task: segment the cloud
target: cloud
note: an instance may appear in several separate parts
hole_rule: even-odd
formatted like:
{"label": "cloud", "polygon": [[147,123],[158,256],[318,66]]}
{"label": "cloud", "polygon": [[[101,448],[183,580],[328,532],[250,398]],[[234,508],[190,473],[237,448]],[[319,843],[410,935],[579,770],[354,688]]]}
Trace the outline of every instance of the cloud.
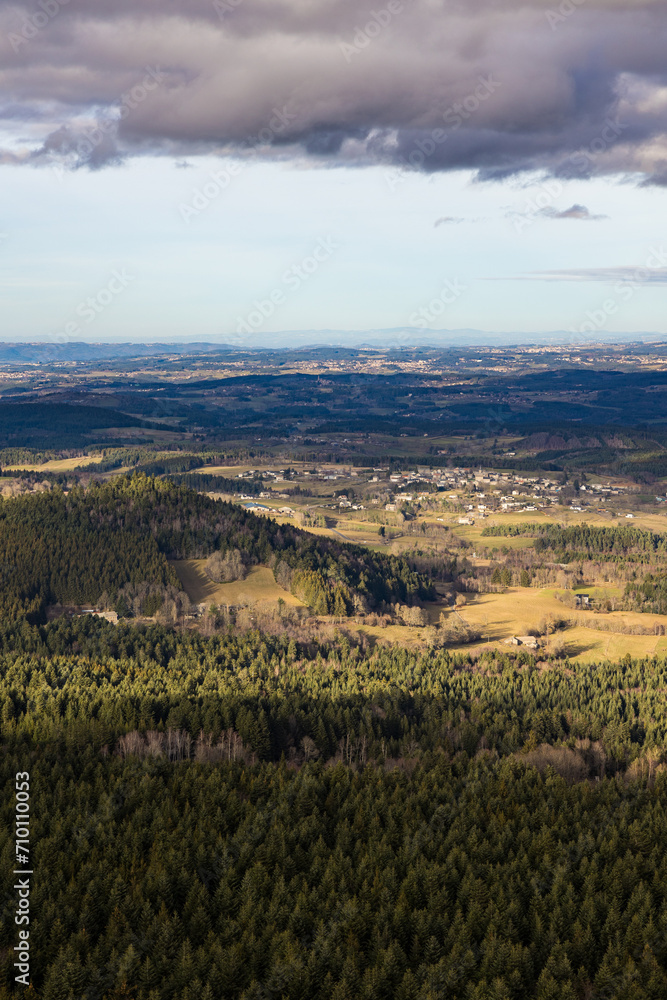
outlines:
{"label": "cloud", "polygon": [[465,221],[465,219],[461,217],[445,216],[437,219],[434,224],[435,228],[445,224],[456,224],[461,223]]}
{"label": "cloud", "polygon": [[[310,4],[299,0],[69,0],[46,0],[38,5],[0,0],[0,130],[7,138],[0,161],[98,168],[141,153],[186,158],[202,153],[271,156],[342,166],[377,164],[429,171],[473,169],[481,180],[500,180],[524,170],[578,178],[620,173],[636,176],[640,183],[667,184],[667,0],[587,0],[566,16],[536,0],[336,0]],[[81,155],[73,138],[81,121],[102,122],[117,119],[115,132]],[[162,73],[158,86],[147,88],[147,73]]]}
{"label": "cloud", "polygon": [[48,135],[40,147],[30,152],[29,161],[33,163],[58,161],[74,169],[85,167],[95,170],[105,166],[119,164],[124,157],[117,144],[117,122],[107,119],[99,119],[86,124],[64,125]]}
{"label": "cloud", "polygon": [[584,282],[603,282],[607,283],[628,282],[635,284],[667,284],[667,253],[662,248],[652,250],[647,262],[642,265],[625,265],[612,267],[560,269],[535,272],[510,278],[496,279],[490,280],[513,280],[561,282],[565,281]]}
{"label": "cloud", "polygon": [[604,215],[591,214],[587,207],[579,204],[574,204],[570,208],[563,210],[558,210],[550,206],[542,208],[537,214],[544,217],[554,219],[569,219],[589,221],[594,221],[609,218]]}

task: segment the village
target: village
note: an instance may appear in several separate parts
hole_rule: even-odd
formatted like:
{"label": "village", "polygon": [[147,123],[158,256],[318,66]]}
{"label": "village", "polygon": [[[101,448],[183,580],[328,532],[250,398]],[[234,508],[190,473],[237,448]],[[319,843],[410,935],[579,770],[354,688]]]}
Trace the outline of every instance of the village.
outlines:
{"label": "village", "polygon": [[[470,526],[494,513],[532,513],[553,508],[565,508],[575,512],[601,513],[635,519],[635,513],[621,509],[637,501],[638,488],[635,484],[607,481],[593,481],[582,473],[581,480],[569,482],[565,476],[531,476],[514,473],[462,467],[435,468],[419,466],[409,470],[397,472],[385,467],[358,469],[349,466],[322,466],[309,468],[245,469],[235,475],[240,479],[262,480],[266,487],[256,496],[241,493],[240,499],[248,509],[258,513],[275,511],[284,516],[295,516],[295,507],[286,504],[278,507],[259,502],[293,499],[296,493],[300,503],[340,511],[358,511],[383,509],[389,513],[403,512],[409,516],[412,509],[441,507],[444,511],[460,514],[459,523]],[[662,495],[649,498],[657,509],[667,501]]]}

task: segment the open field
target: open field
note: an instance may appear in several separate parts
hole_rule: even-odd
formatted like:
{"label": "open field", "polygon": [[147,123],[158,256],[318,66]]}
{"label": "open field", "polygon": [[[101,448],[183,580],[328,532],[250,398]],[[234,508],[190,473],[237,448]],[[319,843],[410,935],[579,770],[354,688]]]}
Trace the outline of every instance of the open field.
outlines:
{"label": "open field", "polygon": [[605,583],[605,584],[589,586],[582,586],[573,588],[571,593],[576,594],[587,594],[592,600],[604,600],[614,597],[621,598],[624,591],[623,587]]}
{"label": "open field", "polygon": [[[307,463],[291,460],[281,462],[277,460],[269,463],[265,461],[248,464],[239,464],[227,466],[220,466],[206,465],[190,470],[194,473],[213,474],[234,478],[242,474],[250,472],[260,473],[271,470],[275,471],[279,467],[289,467],[297,471],[312,468],[312,463]],[[267,487],[284,485],[288,483],[268,483]]]}
{"label": "open field", "polygon": [[205,560],[200,559],[174,561],[172,564],[190,600],[196,604],[204,603],[222,605],[252,605],[265,602],[276,602],[281,598],[288,605],[303,607],[302,603],[290,593],[282,589],[275,581],[272,570],[264,566],[256,566],[250,570],[246,579],[227,583],[216,583],[210,580],[204,569]]}
{"label": "open field", "polygon": [[102,461],[102,455],[98,456],[82,456],[65,459],[53,459],[39,465],[29,464],[21,464],[5,466],[5,471],[25,471],[48,472],[61,472],[81,468],[98,463]]}
{"label": "open field", "polygon": [[423,648],[424,642],[423,630],[417,627],[401,624],[391,624],[385,627],[366,625],[362,625],[352,621],[344,623],[346,630],[366,634],[379,643],[389,645],[397,645],[408,648]]}
{"label": "open field", "polygon": [[[458,517],[448,517],[446,522],[457,537],[490,548],[526,548],[532,546],[535,539],[524,537],[483,536],[482,531],[488,527],[525,523],[575,525],[582,524],[607,527],[625,525],[658,532],[667,532],[667,514],[634,512],[632,520],[621,515],[613,518],[608,513],[600,514],[593,510],[574,512],[564,507],[554,507],[545,512],[540,510],[520,513],[494,513],[481,520],[472,515],[475,525],[458,525]],[[632,506],[628,503],[628,512],[632,512]]]}
{"label": "open field", "polygon": [[[555,598],[553,590],[512,587],[502,593],[471,596],[465,606],[459,609],[463,618],[470,624],[482,629],[484,642],[471,647],[463,647],[468,650],[484,648],[489,642],[496,644],[514,635],[525,634],[527,629],[538,625],[542,619],[554,618],[602,621],[611,626],[626,627],[639,626],[650,628],[657,624],[667,626],[667,616],[620,611],[598,616],[594,611],[569,609]],[[578,625],[561,631],[550,637],[550,643],[563,642],[567,656],[575,660],[617,659],[629,652],[633,657],[667,653],[667,637],[648,635],[636,635],[602,631]],[[594,588],[582,588],[582,592],[591,593]]]}
{"label": "open field", "polygon": [[[418,513],[412,524],[448,527],[454,536],[488,548],[526,548],[532,546],[534,539],[520,536],[483,536],[484,528],[531,523],[538,525],[557,524],[567,525],[584,524],[607,527],[624,525],[659,532],[667,532],[667,513],[643,513],[635,509],[632,519],[626,519],[623,514],[613,518],[610,513],[598,513],[594,510],[574,511],[560,506],[547,509],[523,512],[494,512],[481,519],[472,512],[467,514],[431,511]],[[288,500],[265,498],[257,501],[269,507],[277,507],[286,503],[294,509],[324,514],[329,520],[336,520],[340,532],[358,535],[362,544],[376,545],[379,522],[365,520],[364,513],[381,515],[385,512],[378,508],[371,508],[366,512],[332,509],[327,504],[323,505],[315,496],[310,498],[295,496]],[[232,475],[251,467],[208,467],[193,471]],[[471,516],[476,522],[472,525],[460,525],[457,520],[462,516]],[[394,534],[397,530],[389,514],[387,530]],[[289,484],[271,484],[266,487],[280,493],[280,488]],[[416,534],[400,535],[394,540],[419,538]],[[633,507],[628,503],[628,513]],[[233,500],[238,502],[238,497],[234,496]]]}
{"label": "open field", "polygon": [[459,538],[469,542],[474,545],[483,546],[490,549],[499,549],[505,547],[512,549],[521,549],[530,548],[534,542],[534,538],[526,537],[482,536],[482,530],[489,523],[485,521],[478,526],[477,524],[470,526],[464,525],[452,527],[452,534]]}
{"label": "open field", "polygon": [[256,466],[250,465],[235,465],[233,466],[204,466],[191,470],[192,473],[211,474],[223,476],[230,478],[235,478],[240,475],[252,471],[258,471]]}
{"label": "open field", "polygon": [[[623,498],[622,506],[619,502],[619,514],[613,518],[609,512],[599,513],[595,510],[573,511],[566,507],[555,507],[550,509],[548,520],[554,523],[561,523],[565,525],[588,524],[595,526],[612,526],[625,525],[657,531],[667,531],[667,514],[648,512],[644,512],[632,504],[632,497]],[[534,513],[523,515],[523,520],[533,520]],[[632,513],[632,518],[624,517],[627,513]]]}
{"label": "open field", "polygon": [[[561,630],[549,638],[547,649],[562,646],[570,659],[584,661],[621,658],[628,653],[638,657],[667,653],[667,638],[654,635],[625,634],[634,627],[651,630],[656,624],[667,627],[667,616],[620,611],[602,615],[592,610],[570,608],[556,599],[557,589],[516,588],[503,592],[468,597],[468,604],[461,609],[463,619],[482,630],[484,642],[462,648],[471,651],[483,648],[487,643],[500,644],[513,635],[524,634],[545,619],[559,619],[598,622],[618,631],[604,631],[581,624]],[[502,548],[521,549],[534,545],[533,538],[481,536],[485,527],[502,524],[533,523],[587,523],[601,525],[624,525],[661,531],[667,529],[667,518],[661,514],[639,514],[631,520],[588,511],[574,512],[558,507],[547,511],[513,512],[493,514],[471,526],[458,525],[458,515],[445,514],[442,521],[436,520],[431,512],[417,520],[449,527],[452,535],[465,540],[476,546],[497,550]],[[323,514],[334,527],[306,529],[316,534],[362,544],[376,551],[398,554],[407,553],[413,548],[447,546],[446,537],[438,540],[416,534],[398,534],[399,529],[389,526],[386,531],[396,536],[385,540],[378,535],[378,525],[363,520],[363,512],[324,510]],[[359,626],[380,641],[416,645],[423,642],[422,630],[397,624],[386,628]],[[592,581],[590,585],[578,589],[598,600],[622,596],[623,587]],[[436,624],[441,611],[446,609],[443,603],[426,609],[430,624]],[[310,507],[296,498],[288,502],[292,506]],[[476,565],[488,564],[488,560],[472,558]],[[292,519],[277,515],[276,520],[294,523]]]}
{"label": "open field", "polygon": [[[574,662],[589,663],[604,660],[618,661],[628,654],[634,658],[640,658],[667,655],[667,638],[654,636],[625,635],[600,632],[582,627],[576,627],[558,634],[564,649],[564,655]],[[489,647],[487,641],[458,648],[458,652],[474,653]],[[516,651],[518,647],[504,646],[502,648]]]}
{"label": "open field", "polygon": [[[424,539],[414,535],[399,535],[382,538],[378,532],[379,525],[371,524],[353,525],[339,517],[335,527],[327,527],[309,526],[303,529],[310,533],[346,541],[352,544],[362,545],[374,551],[394,555],[398,555],[417,547],[423,547],[425,543]],[[289,522],[294,523],[294,519],[279,516],[275,519],[282,523]],[[426,539],[427,543],[433,544],[434,539]],[[393,528],[388,530],[394,531],[398,530]]]}

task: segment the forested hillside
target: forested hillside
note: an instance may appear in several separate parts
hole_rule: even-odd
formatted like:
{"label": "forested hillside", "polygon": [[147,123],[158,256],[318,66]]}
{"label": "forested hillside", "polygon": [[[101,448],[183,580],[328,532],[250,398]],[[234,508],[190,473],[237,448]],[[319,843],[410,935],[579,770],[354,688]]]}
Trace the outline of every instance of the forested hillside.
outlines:
{"label": "forested hillside", "polygon": [[271,564],[280,582],[300,596],[316,613],[345,615],[354,611],[355,602],[375,606],[394,601],[409,602],[433,596],[433,586],[427,577],[412,570],[404,559],[376,554],[367,549],[316,536],[254,515],[235,505],[216,501],[187,488],[140,474],[85,488],[77,486],[67,493],[56,490],[0,501],[0,569],[3,581],[0,611],[7,618],[26,615],[32,620],[43,618],[45,605],[95,603],[104,593],[112,603],[123,586],[147,584],[155,591],[179,584],[167,560],[205,557],[214,552],[238,551],[246,565]]}
{"label": "forested hillside", "polygon": [[[5,651],[0,657],[4,791],[0,849],[8,869],[12,859],[12,787],[16,771],[30,771],[33,884],[30,932],[34,994],[45,1000],[264,1000],[267,996],[293,1000],[525,1000],[589,1000],[593,997],[660,1000],[666,995],[667,845],[665,742],[667,678],[662,660],[583,667],[491,652],[480,660],[385,649],[366,655],[344,643],[310,652],[280,638],[181,635],[160,627],[113,626],[88,619],[3,629]],[[1,998],[13,995],[11,893],[3,895]]]}

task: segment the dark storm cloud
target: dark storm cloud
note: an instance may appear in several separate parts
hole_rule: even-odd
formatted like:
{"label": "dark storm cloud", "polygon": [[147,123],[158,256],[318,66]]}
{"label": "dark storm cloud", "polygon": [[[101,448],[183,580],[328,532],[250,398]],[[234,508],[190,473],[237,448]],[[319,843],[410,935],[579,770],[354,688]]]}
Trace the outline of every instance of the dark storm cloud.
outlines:
{"label": "dark storm cloud", "polygon": [[[38,0],[22,7],[0,0],[0,98],[5,104],[1,158],[11,162],[47,163],[61,156],[69,165],[97,167],[140,152],[181,157],[204,152],[283,156],[341,165],[385,163],[398,169],[447,170],[473,167],[481,179],[500,179],[522,170],[543,170],[562,177],[585,177],[609,173],[635,173],[643,183],[667,182],[667,0],[562,0],[549,7],[539,0],[281,0],[79,0]],[[88,153],[84,137],[111,118],[117,123]]]}

